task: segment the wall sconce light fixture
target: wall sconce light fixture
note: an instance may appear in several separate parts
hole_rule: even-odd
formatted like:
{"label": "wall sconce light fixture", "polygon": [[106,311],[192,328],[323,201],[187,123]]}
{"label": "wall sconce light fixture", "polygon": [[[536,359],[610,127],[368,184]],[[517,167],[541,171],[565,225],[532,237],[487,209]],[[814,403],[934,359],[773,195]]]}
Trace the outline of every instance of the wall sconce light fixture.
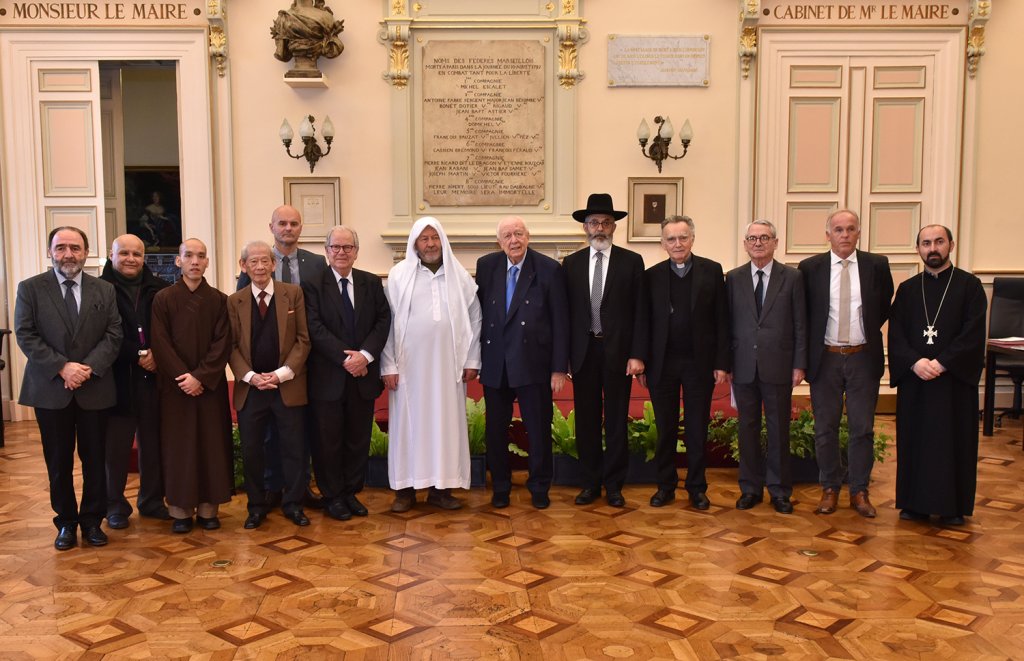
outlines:
{"label": "wall sconce light fixture", "polygon": [[334,126],[329,117],[325,117],[322,126],[322,135],[327,145],[327,151],[322,151],[315,137],[314,119],[313,115],[307,115],[302,121],[299,128],[299,133],[304,145],[303,153],[294,155],[290,153],[290,147],[294,132],[287,119],[284,119],[279,130],[279,136],[286,149],[287,154],[293,159],[305,158],[308,163],[312,174],[318,160],[330,153],[332,141],[335,133]]}
{"label": "wall sconce light fixture", "polygon": [[671,121],[668,117],[656,116],[653,121],[658,125],[657,135],[653,139],[648,149],[647,144],[650,137],[650,128],[645,119],[642,120],[637,130],[637,136],[643,154],[657,163],[659,174],[662,170],[662,163],[667,158],[678,160],[685,157],[693,137],[693,132],[689,119],[685,121],[679,135],[683,148],[683,153],[677,157],[668,153],[674,130]]}

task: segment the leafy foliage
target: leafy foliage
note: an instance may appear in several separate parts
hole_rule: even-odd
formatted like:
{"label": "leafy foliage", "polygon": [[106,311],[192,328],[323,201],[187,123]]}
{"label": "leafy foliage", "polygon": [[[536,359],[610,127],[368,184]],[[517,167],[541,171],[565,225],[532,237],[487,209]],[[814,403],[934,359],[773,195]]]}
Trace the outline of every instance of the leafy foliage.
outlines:
{"label": "leafy foliage", "polygon": [[486,419],[485,402],[483,398],[478,401],[466,398],[467,424],[470,455],[481,455],[486,453]]}
{"label": "leafy foliage", "polygon": [[552,434],[553,443],[552,448],[553,454],[567,455],[575,459],[579,459],[576,441],[575,411],[570,411],[569,416],[563,416],[557,405],[553,403]]}
{"label": "leafy foliage", "polygon": [[232,455],[233,483],[235,491],[244,488],[244,466],[242,458],[241,440],[239,429],[237,424],[233,424],[232,429]]}
{"label": "leafy foliage", "polygon": [[627,438],[628,448],[631,453],[644,455],[646,461],[652,461],[657,447],[658,431],[651,401],[644,401],[644,413],[642,418],[630,419],[627,428]]}
{"label": "leafy foliage", "polygon": [[369,450],[369,456],[374,457],[386,457],[388,452],[389,437],[387,432],[382,431],[377,422],[373,419],[371,430],[371,436]]}

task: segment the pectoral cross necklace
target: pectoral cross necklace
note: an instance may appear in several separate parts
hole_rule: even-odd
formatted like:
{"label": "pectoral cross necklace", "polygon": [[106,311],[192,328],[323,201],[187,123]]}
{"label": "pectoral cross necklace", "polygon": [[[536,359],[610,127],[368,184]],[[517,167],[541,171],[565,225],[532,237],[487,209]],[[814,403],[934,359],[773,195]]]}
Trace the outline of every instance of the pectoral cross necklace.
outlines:
{"label": "pectoral cross necklace", "polygon": [[942,306],[951,283],[953,272],[951,271],[950,276],[943,294],[940,300],[939,305],[934,318],[930,319],[929,318],[924,288],[924,274],[922,274],[921,283],[922,302],[923,302],[926,325],[923,335],[927,340],[926,344],[930,345],[934,345],[934,339],[939,333],[934,326],[941,311]]}

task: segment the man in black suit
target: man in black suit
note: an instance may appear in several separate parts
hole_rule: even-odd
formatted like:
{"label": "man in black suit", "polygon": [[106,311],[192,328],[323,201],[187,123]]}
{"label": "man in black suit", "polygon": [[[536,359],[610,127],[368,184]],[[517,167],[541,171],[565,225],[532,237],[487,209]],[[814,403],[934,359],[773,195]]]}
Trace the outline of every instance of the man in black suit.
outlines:
{"label": "man in black suit", "polygon": [[[789,453],[789,429],[792,389],[803,380],[807,363],[806,330],[806,303],[801,272],[772,259],[778,242],[776,229],[769,220],[756,220],[747,226],[743,243],[751,261],[730,271],[726,279],[727,298],[729,303],[733,371],[731,376],[739,421],[739,483],[741,495],[736,504],[737,509],[749,509],[763,500],[763,489],[767,485],[772,505],[778,513],[792,513]],[[767,431],[767,455],[763,456],[760,441],[762,407]]]}
{"label": "man in black suit", "polygon": [[[107,413],[117,400],[111,368],[118,355],[123,332],[112,285],[82,272],[89,251],[86,234],[75,227],[58,227],[49,233],[47,255],[52,261],[53,269],[22,281],[18,287],[15,311],[15,335],[27,361],[18,403],[35,408],[49,480],[51,505],[56,515],[53,520],[58,530],[54,548],[64,551],[76,546],[79,525],[86,542],[93,546],[104,546],[108,540],[100,525],[106,513],[105,432]],[[83,488],[80,508],[76,500],[73,471],[77,435],[77,449],[82,465]]]}
{"label": "man in black suit", "polygon": [[364,485],[374,411],[374,402],[383,390],[380,374],[380,357],[390,332],[391,312],[380,277],[353,267],[359,248],[358,234],[343,225],[330,229],[325,241],[325,251],[330,264],[318,281],[303,283],[307,301],[307,317],[312,348],[307,365],[309,393],[316,428],[313,437],[313,462],[319,486],[325,500],[327,515],[343,521],[355,516],[368,516],[367,508],[355,497]]}
{"label": "man in black suit", "polygon": [[873,461],[874,416],[880,381],[885,368],[881,328],[888,318],[894,287],[887,257],[856,249],[861,230],[859,216],[851,210],[841,209],[831,213],[826,222],[826,236],[831,246],[831,251],[804,259],[798,266],[804,277],[809,324],[808,379],[815,420],[815,444],[822,494],[816,513],[829,514],[835,511],[843,478],[839,445],[839,424],[845,402],[849,426],[848,467],[851,506],[862,516],[872,519],[877,514],[867,495]]}
{"label": "man in black suit", "polygon": [[[273,279],[278,282],[301,285],[306,282],[318,283],[327,268],[324,259],[315,253],[298,247],[303,227],[301,215],[297,209],[288,205],[281,205],[273,211],[269,226],[274,239],[272,250],[275,261]],[[277,426],[271,422],[265,442],[265,484],[268,490],[268,501],[274,506],[280,504],[284,483],[281,468],[282,461]],[[310,480],[309,462],[312,431],[314,423],[308,411],[305,416],[306,440],[304,444],[304,481],[307,486]],[[308,487],[305,497],[305,504],[312,508],[322,507],[322,500]],[[238,276],[236,291],[251,286],[250,276],[243,269]]]}
{"label": "man in black suit", "polygon": [[684,429],[688,470],[685,484],[692,506],[699,510],[708,510],[705,451],[712,393],[715,385],[726,381],[730,366],[728,314],[723,271],[719,263],[692,254],[695,237],[694,221],[687,216],[668,216],[662,223],[661,244],[669,258],[645,271],[645,285],[649,298],[651,341],[645,375],[640,376],[641,384],[649,388],[658,431],[658,444],[655,455],[658,477],[658,491],[649,499],[652,506],[661,507],[673,501],[678,481],[675,459],[678,434],[680,387],[682,391]]}
{"label": "man in black suit", "polygon": [[481,368],[480,378],[484,391],[486,410],[487,463],[492,479],[492,505],[499,509],[510,504],[511,472],[508,459],[507,432],[511,421],[514,401],[518,400],[529,443],[529,476],[526,483],[534,508],[543,509],[550,505],[548,493],[552,476],[551,422],[552,418],[552,394],[564,388],[568,363],[568,312],[564,276],[556,261],[529,248],[529,231],[521,217],[507,217],[498,224],[497,236],[501,251],[481,257],[476,266],[477,294],[482,307]]}
{"label": "man in black suit", "polygon": [[[573,212],[573,218],[583,224],[589,246],[566,257],[562,266],[567,285],[570,313],[570,363],[573,380],[577,443],[584,485],[574,502],[579,505],[589,504],[599,497],[603,483],[608,504],[614,507],[626,506],[621,491],[628,465],[627,430],[628,405],[633,377],[644,373],[644,358],[648,341],[647,310],[643,285],[644,264],[641,255],[611,244],[616,221],[626,216],[628,212],[615,210],[610,194],[598,193],[589,196],[586,208]],[[606,450],[602,451],[602,412],[604,420]]]}

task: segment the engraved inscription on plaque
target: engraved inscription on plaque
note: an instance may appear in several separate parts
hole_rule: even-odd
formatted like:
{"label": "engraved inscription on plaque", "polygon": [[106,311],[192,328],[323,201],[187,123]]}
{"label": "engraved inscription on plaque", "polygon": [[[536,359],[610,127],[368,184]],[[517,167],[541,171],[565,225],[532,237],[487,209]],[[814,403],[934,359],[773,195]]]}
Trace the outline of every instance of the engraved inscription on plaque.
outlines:
{"label": "engraved inscription on plaque", "polygon": [[641,86],[709,86],[708,66],[710,37],[706,35],[700,36],[651,36],[609,35],[608,48],[608,85],[614,87]]}
{"label": "engraved inscription on plaque", "polygon": [[541,42],[525,40],[435,41],[423,45],[423,199],[432,206],[527,206],[541,204],[545,194],[545,51]]}

